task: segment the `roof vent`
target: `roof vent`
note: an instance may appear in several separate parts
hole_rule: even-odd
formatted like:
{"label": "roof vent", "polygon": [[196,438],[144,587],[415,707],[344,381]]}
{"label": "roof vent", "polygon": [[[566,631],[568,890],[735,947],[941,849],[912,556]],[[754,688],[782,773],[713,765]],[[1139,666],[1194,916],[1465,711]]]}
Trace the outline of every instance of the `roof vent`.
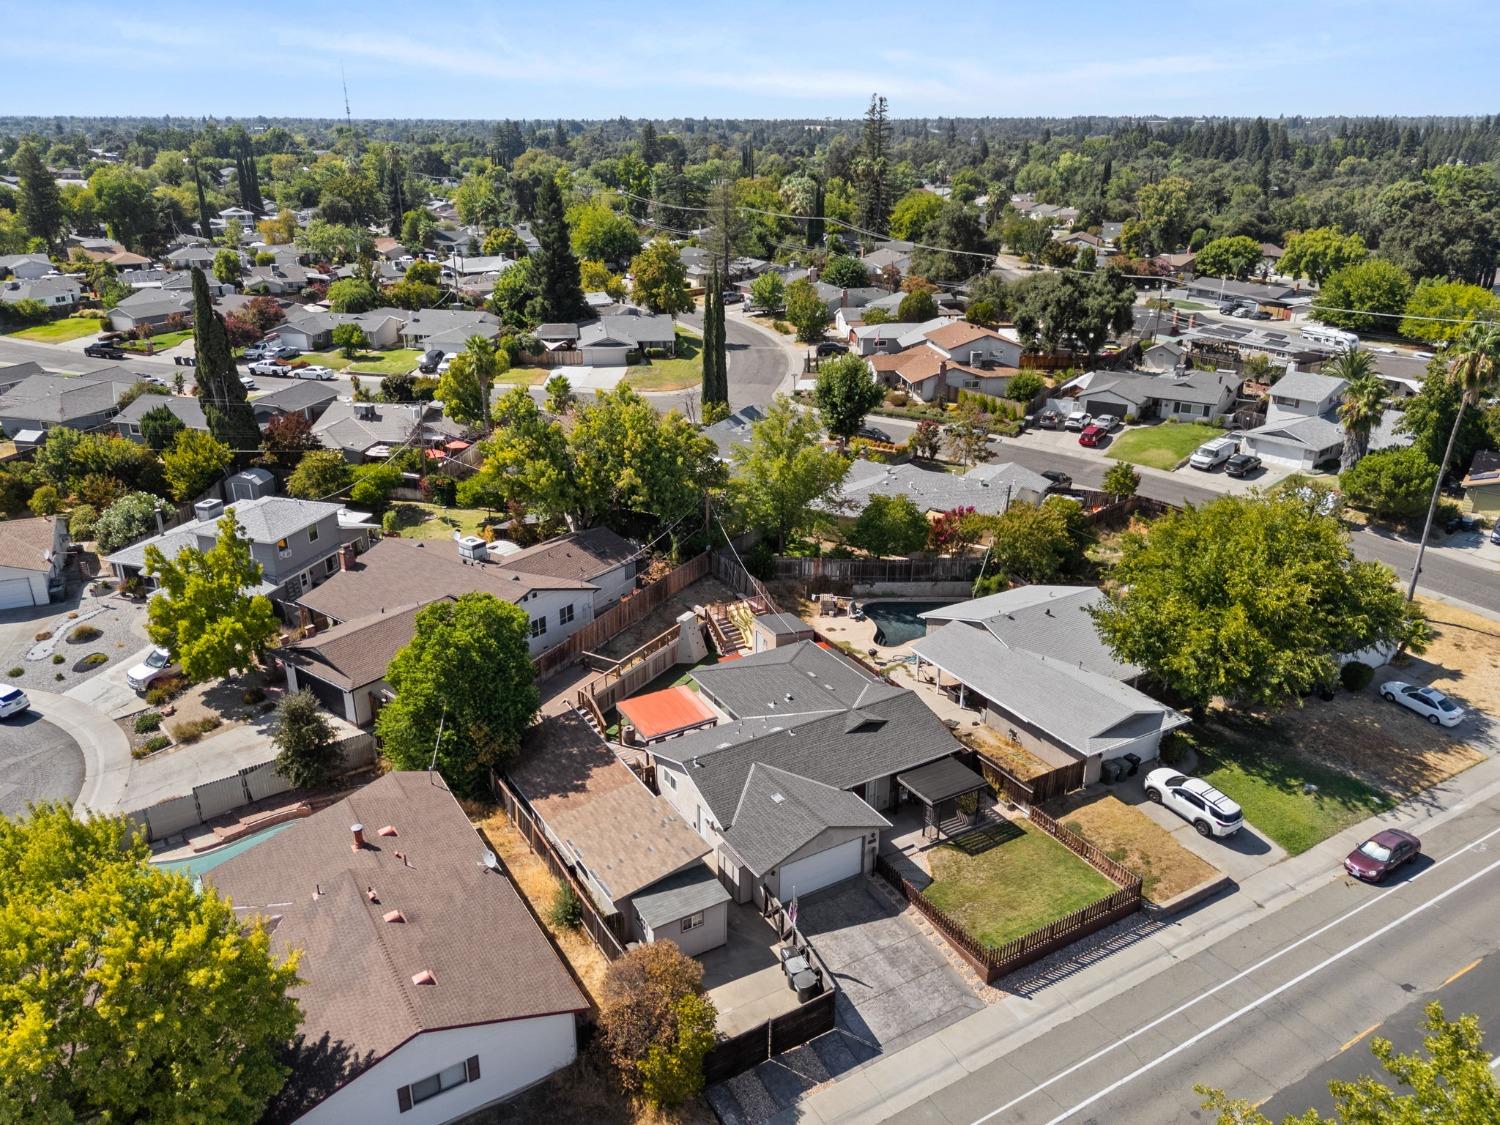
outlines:
{"label": "roof vent", "polygon": [[398,833],[395,827],[390,824],[379,829],[377,834],[382,837],[397,837]]}
{"label": "roof vent", "polygon": [[413,975],[411,979],[413,984],[419,986],[436,984],[435,976],[429,970],[424,970]]}
{"label": "roof vent", "polygon": [[788,702],[792,702],[794,698],[793,694],[790,691],[784,694],[784,699]]}
{"label": "roof vent", "polygon": [[783,803],[785,799],[781,793],[775,792],[770,795],[771,800],[776,803]]}
{"label": "roof vent", "polygon": [[404,914],[398,909],[384,913],[383,917],[383,921],[387,923],[405,923],[406,920]]}
{"label": "roof vent", "polygon": [[376,904],[379,904],[380,900],[378,894],[372,886],[367,886],[366,896],[369,902]]}

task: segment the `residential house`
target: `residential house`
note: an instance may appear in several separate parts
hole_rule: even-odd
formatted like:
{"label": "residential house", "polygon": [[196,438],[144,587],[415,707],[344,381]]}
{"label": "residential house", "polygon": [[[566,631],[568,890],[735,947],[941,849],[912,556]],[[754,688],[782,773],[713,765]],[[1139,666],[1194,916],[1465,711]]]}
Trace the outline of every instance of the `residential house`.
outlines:
{"label": "residential house", "polygon": [[57,272],[51,261],[45,254],[18,253],[18,254],[0,255],[0,277],[12,277],[18,280],[36,280]]}
{"label": "residential house", "polygon": [[327,448],[340,450],[348,461],[356,463],[387,458],[393,449],[409,442],[424,448],[437,445],[457,437],[463,432],[461,427],[445,416],[437,405],[428,402],[406,403],[359,402],[341,396],[329,402],[313,426],[313,433]]}
{"label": "residential house", "polygon": [[1101,224],[1100,235],[1105,244],[1111,249],[1117,248],[1123,228],[1123,222],[1113,221],[1106,221]]}
{"label": "residential house", "polygon": [[1015,501],[1038,504],[1044,499],[1052,485],[1051,481],[1026,467],[1012,463],[989,463],[977,465],[961,475],[905,462],[892,465],[861,459],[852,462],[836,503],[829,507],[843,515],[854,516],[864,509],[873,495],[908,496],[923,513],[936,514],[970,506],[979,514],[1001,514]]}
{"label": "residential house", "polygon": [[594,586],[593,611],[596,617],[635,590],[639,568],[645,553],[638,544],[628,541],[607,527],[596,527],[561,535],[524,549],[501,556],[497,562],[502,569],[534,576],[570,579]]}
{"label": "residential house", "polygon": [[327,311],[315,306],[293,305],[286,310],[286,320],[270,331],[284,343],[303,351],[321,350],[331,346],[333,329],[344,322],[361,328],[372,349],[388,349],[398,346],[408,314],[401,310],[382,308],[360,313],[340,313]]}
{"label": "residential house", "polygon": [[713,256],[707,248],[697,246],[685,245],[678,248],[679,257],[684,267],[687,284],[691,288],[700,289],[705,286],[712,268]]}
{"label": "residential house", "polygon": [[41,365],[33,361],[27,361],[22,363],[8,365],[0,368],[0,396],[4,394],[30,376],[46,374]]}
{"label": "residential house", "polygon": [[411,257],[410,252],[397,238],[387,235],[375,237],[373,244],[374,253],[378,258],[389,261],[393,261],[405,257]]}
{"label": "residential house", "polygon": [[1272,386],[1265,424],[1246,432],[1242,439],[1243,447],[1268,462],[1310,469],[1338,456],[1343,445],[1343,428],[1335,417],[1348,383],[1343,379],[1292,369]]}
{"label": "residential house", "polygon": [[704,859],[711,850],[704,838],[685,823],[669,802],[649,790],[575,710],[546,718],[526,735],[519,759],[505,770],[508,778],[537,819],[547,837],[622,943],[669,940],[690,956],[725,945],[730,897]]}
{"label": "residential house", "polygon": [[819,280],[814,282],[814,287],[817,294],[825,303],[831,316],[837,314],[839,309],[860,309],[893,295],[890,290],[874,286],[843,288]]}
{"label": "residential house", "polygon": [[146,442],[140,427],[142,416],[155,409],[165,408],[177,418],[186,429],[208,432],[209,427],[200,402],[195,396],[143,394],[137,397],[117,414],[113,420],[115,428],[119,435],[139,443]]}
{"label": "residential house", "polygon": [[901,337],[919,326],[909,322],[889,322],[873,325],[853,322],[844,318],[844,314],[847,310],[841,309],[836,319],[839,332],[847,341],[851,353],[864,357],[892,354],[902,350]]}
{"label": "residential house", "polygon": [[109,328],[118,332],[135,333],[143,329],[159,328],[174,320],[190,323],[192,315],[192,294],[160,288],[143,288],[122,299],[108,313]]}
{"label": "residential house", "polygon": [[[175,294],[190,305],[193,299],[193,277],[191,271],[168,271],[168,275],[162,282],[160,288],[165,292]],[[204,274],[205,284],[210,296],[216,298],[236,292],[236,285],[232,282],[222,281],[205,269]]]}
{"label": "residential house", "polygon": [[250,404],[258,422],[262,427],[272,418],[280,414],[298,413],[312,422],[319,418],[329,404],[339,397],[338,388],[326,382],[307,380],[299,380],[253,399]]}
{"label": "residential house", "polygon": [[950,732],[914,693],[887,683],[842,654],[807,640],[690,672],[700,698],[720,715],[718,724],[650,745],[661,793],[713,848],[713,864],[736,901],[764,903],[767,891],[784,902],[873,869],[880,832],[890,824],[882,814],[903,799],[895,777],[906,770],[947,758],[960,748]]}
{"label": "residential house", "polygon": [[1167,275],[1182,277],[1191,274],[1196,263],[1196,255],[1193,251],[1177,253],[1164,253],[1156,255],[1152,260],[1152,264],[1163,273]]}
{"label": "residential house", "polygon": [[498,338],[500,330],[499,320],[489,312],[458,309],[441,310],[435,309],[423,309],[412,313],[402,330],[402,340],[407,347],[440,347],[456,352],[462,349],[470,337],[478,335],[491,340]]}
{"label": "residential house", "polygon": [[704,428],[703,433],[716,443],[718,460],[728,463],[732,460],[734,448],[747,446],[751,436],[751,427],[766,416],[759,406],[747,405],[715,423]]}
{"label": "residential house", "polygon": [[890,241],[881,244],[863,256],[862,260],[872,278],[877,277],[885,270],[894,269],[903,276],[910,273],[913,247],[910,242]]}
{"label": "residential house", "polygon": [[1260,245],[1261,255],[1261,260],[1259,272],[1263,275],[1268,277],[1279,273],[1279,263],[1284,254],[1284,248],[1274,243],[1263,241]]}
{"label": "residential house", "polygon": [[216,216],[210,218],[209,222],[211,230],[222,232],[232,222],[238,223],[243,230],[249,230],[254,228],[258,218],[257,213],[241,207],[232,206],[221,210]]}
{"label": "residential house", "polygon": [[1469,505],[1474,512],[1490,518],[1500,514],[1500,453],[1485,450],[1477,452],[1462,483]]}
{"label": "residential house", "polygon": [[1132,687],[1143,670],[1118,660],[1100,637],[1090,612],[1104,602],[1104,594],[1095,587],[1027,586],[922,613],[930,631],[913,643],[919,677],[926,662],[958,684],[960,705],[975,705],[990,726],[1046,762],[1059,766],[1075,760],[1085,763],[1084,784],[1099,780],[1102,762],[1133,755],[1142,762],[1157,759],[1162,735],[1187,723],[1187,717]]}
{"label": "residential house", "polygon": [[580,324],[578,334],[578,345],[587,353],[590,349],[611,347],[623,343],[629,352],[638,353],[643,356],[652,351],[673,354],[676,346],[676,322],[671,316],[634,312],[601,317],[597,320]]}
{"label": "residential house", "polygon": [[1298,297],[1305,296],[1298,284],[1265,283],[1204,276],[1195,278],[1187,283],[1186,288],[1189,297],[1217,302],[1233,302],[1252,305],[1282,319],[1289,317],[1292,303]]}
{"label": "residential house", "polygon": [[0,283],[0,301],[15,303],[25,300],[36,301],[50,310],[58,311],[71,309],[78,304],[83,288],[76,279],[66,275],[55,275],[32,280],[8,280]]}
{"label": "residential house", "polygon": [[151,267],[152,259],[146,256],[128,251],[122,248],[109,250],[82,250],[83,255],[91,260],[113,265],[120,271],[132,271]]}
{"label": "residential house", "polygon": [[316,269],[297,264],[279,262],[269,265],[252,267],[245,272],[240,283],[246,293],[265,294],[276,296],[300,294],[312,284],[330,281],[330,276]]}
{"label": "residential house", "polygon": [[1086,387],[1078,392],[1077,402],[1080,408],[1092,414],[1103,414],[1134,421],[1156,419],[1186,421],[1213,421],[1232,412],[1242,378],[1232,371],[1192,371],[1183,375],[1103,372],[1089,373]]}
{"label": "residential house", "polygon": [[186,270],[197,267],[207,271],[211,268],[217,252],[213,247],[205,245],[188,244],[168,252],[161,260],[173,269]]}
{"label": "residential house", "polygon": [[276,957],[300,954],[295,996],[301,1020],[287,1087],[279,1096],[285,1119],[315,1125],[359,1121],[396,1121],[434,1125],[463,1119],[536,1083],[571,1063],[577,1056],[577,1022],[590,1006],[565,965],[441,778],[425,771],[389,773],[205,872],[204,882],[233,901],[241,918],[265,922]]}
{"label": "residential house", "polygon": [[71,377],[44,373],[28,375],[0,395],[0,432],[14,439],[26,431],[40,432],[59,425],[81,430],[97,429],[109,423],[118,412],[118,399],[139,380],[113,367]]}
{"label": "residential house", "polygon": [[53,596],[61,594],[64,586],[64,572],[69,541],[65,518],[60,517],[14,518],[3,522],[3,531],[0,535],[0,610],[5,610],[47,605]]}
{"label": "residential house", "polygon": [[156,585],[155,578],[145,574],[145,549],[153,545],[170,559],[187,547],[208,551],[218,540],[218,520],[231,512],[249,543],[251,558],[263,567],[262,581],[255,591],[279,603],[291,603],[338,571],[340,547],[348,543],[361,550],[379,535],[362,514],[348,512],[338,504],[271,496],[226,505],[220,500],[203,500],[194,505],[195,518],[154,537],[139,541],[104,558],[118,578],[141,577],[149,589]]}

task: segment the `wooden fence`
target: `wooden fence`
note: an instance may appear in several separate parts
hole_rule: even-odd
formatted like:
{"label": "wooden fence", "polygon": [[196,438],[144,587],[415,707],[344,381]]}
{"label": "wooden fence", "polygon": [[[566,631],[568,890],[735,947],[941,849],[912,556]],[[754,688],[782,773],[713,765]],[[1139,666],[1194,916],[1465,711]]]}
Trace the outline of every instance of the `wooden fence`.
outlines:
{"label": "wooden fence", "polygon": [[[507,817],[523,836],[534,853],[540,857],[554,876],[571,887],[580,905],[583,928],[608,960],[615,960],[624,955],[625,935],[619,932],[623,927],[623,919],[617,914],[607,920],[597,911],[590,893],[575,877],[570,867],[556,851],[540,824],[520,796],[492,770],[490,777],[492,791],[506,813]],[[534,904],[539,912],[546,904]]]}
{"label": "wooden fence", "polygon": [[774,608],[775,604],[762,582],[747,571],[733,552],[726,550],[719,550],[711,556],[711,571],[713,575],[731,589],[745,597],[762,599],[767,606]]}
{"label": "wooden fence", "polygon": [[542,653],[533,660],[536,675],[540,679],[572,663],[584,653],[605,643],[628,627],[637,623],[683,589],[708,574],[710,567],[710,557],[706,552],[679,566],[659,580],[634,592],[619,603],[576,631],[560,644]]}
{"label": "wooden fence", "polygon": [[775,559],[776,579],[796,579],[808,582],[825,581],[845,583],[920,582],[973,582],[979,575],[982,559],[978,557],[885,559],[857,558],[851,559],[790,557],[780,556]]}
{"label": "wooden fence", "polygon": [[1028,819],[1044,832],[1061,843],[1122,889],[1127,889],[1134,884],[1138,891],[1141,881],[1138,876],[1108,856],[1104,851],[1082,837],[1064,827],[1039,808],[1033,806],[1027,810]]}
{"label": "wooden fence", "polygon": [[[538,355],[523,354],[519,357],[521,365],[548,368],[564,366],[581,366],[585,363],[583,351],[574,349],[559,349],[555,350],[545,350]],[[497,378],[497,382],[504,383],[505,379],[503,375]]]}
{"label": "wooden fence", "polygon": [[[580,695],[587,694],[591,705],[598,711],[605,711],[614,707],[621,698],[626,698],[656,678],[676,663],[677,648],[682,626],[675,624],[619,661],[604,669],[601,674],[586,683]],[[695,621],[693,628],[699,627]]]}
{"label": "wooden fence", "polygon": [[1017,804],[1029,807],[1083,787],[1086,763],[1076,762],[1024,779],[981,753],[974,752],[979,772],[994,786]]}

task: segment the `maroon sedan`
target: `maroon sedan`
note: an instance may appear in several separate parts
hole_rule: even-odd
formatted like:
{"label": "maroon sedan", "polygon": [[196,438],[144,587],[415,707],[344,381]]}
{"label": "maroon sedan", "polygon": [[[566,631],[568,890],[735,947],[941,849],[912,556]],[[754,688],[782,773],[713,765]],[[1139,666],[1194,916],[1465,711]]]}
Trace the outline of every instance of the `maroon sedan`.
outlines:
{"label": "maroon sedan", "polygon": [[1378,883],[1402,865],[1414,859],[1420,854],[1421,842],[1416,836],[1398,829],[1387,829],[1378,833],[1360,845],[1345,858],[1344,865],[1347,871],[1358,879]]}

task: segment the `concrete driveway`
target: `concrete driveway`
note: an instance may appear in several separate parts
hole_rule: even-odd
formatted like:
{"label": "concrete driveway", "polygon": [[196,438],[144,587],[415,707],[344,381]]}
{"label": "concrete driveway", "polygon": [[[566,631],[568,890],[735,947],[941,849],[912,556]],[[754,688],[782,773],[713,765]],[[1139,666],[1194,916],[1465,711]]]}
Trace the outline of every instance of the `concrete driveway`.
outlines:
{"label": "concrete driveway", "polygon": [[1164,807],[1146,799],[1143,783],[1146,769],[1143,765],[1142,772],[1107,789],[1122,802],[1135,807],[1168,832],[1178,844],[1239,883],[1287,858],[1285,850],[1261,834],[1247,821],[1230,837],[1205,838],[1186,820]]}
{"label": "concrete driveway", "polygon": [[47,721],[34,709],[0,721],[0,813],[10,816],[24,814],[30,802],[63,801],[71,805],[79,795],[84,781],[84,756],[77,742],[57,726]]}

